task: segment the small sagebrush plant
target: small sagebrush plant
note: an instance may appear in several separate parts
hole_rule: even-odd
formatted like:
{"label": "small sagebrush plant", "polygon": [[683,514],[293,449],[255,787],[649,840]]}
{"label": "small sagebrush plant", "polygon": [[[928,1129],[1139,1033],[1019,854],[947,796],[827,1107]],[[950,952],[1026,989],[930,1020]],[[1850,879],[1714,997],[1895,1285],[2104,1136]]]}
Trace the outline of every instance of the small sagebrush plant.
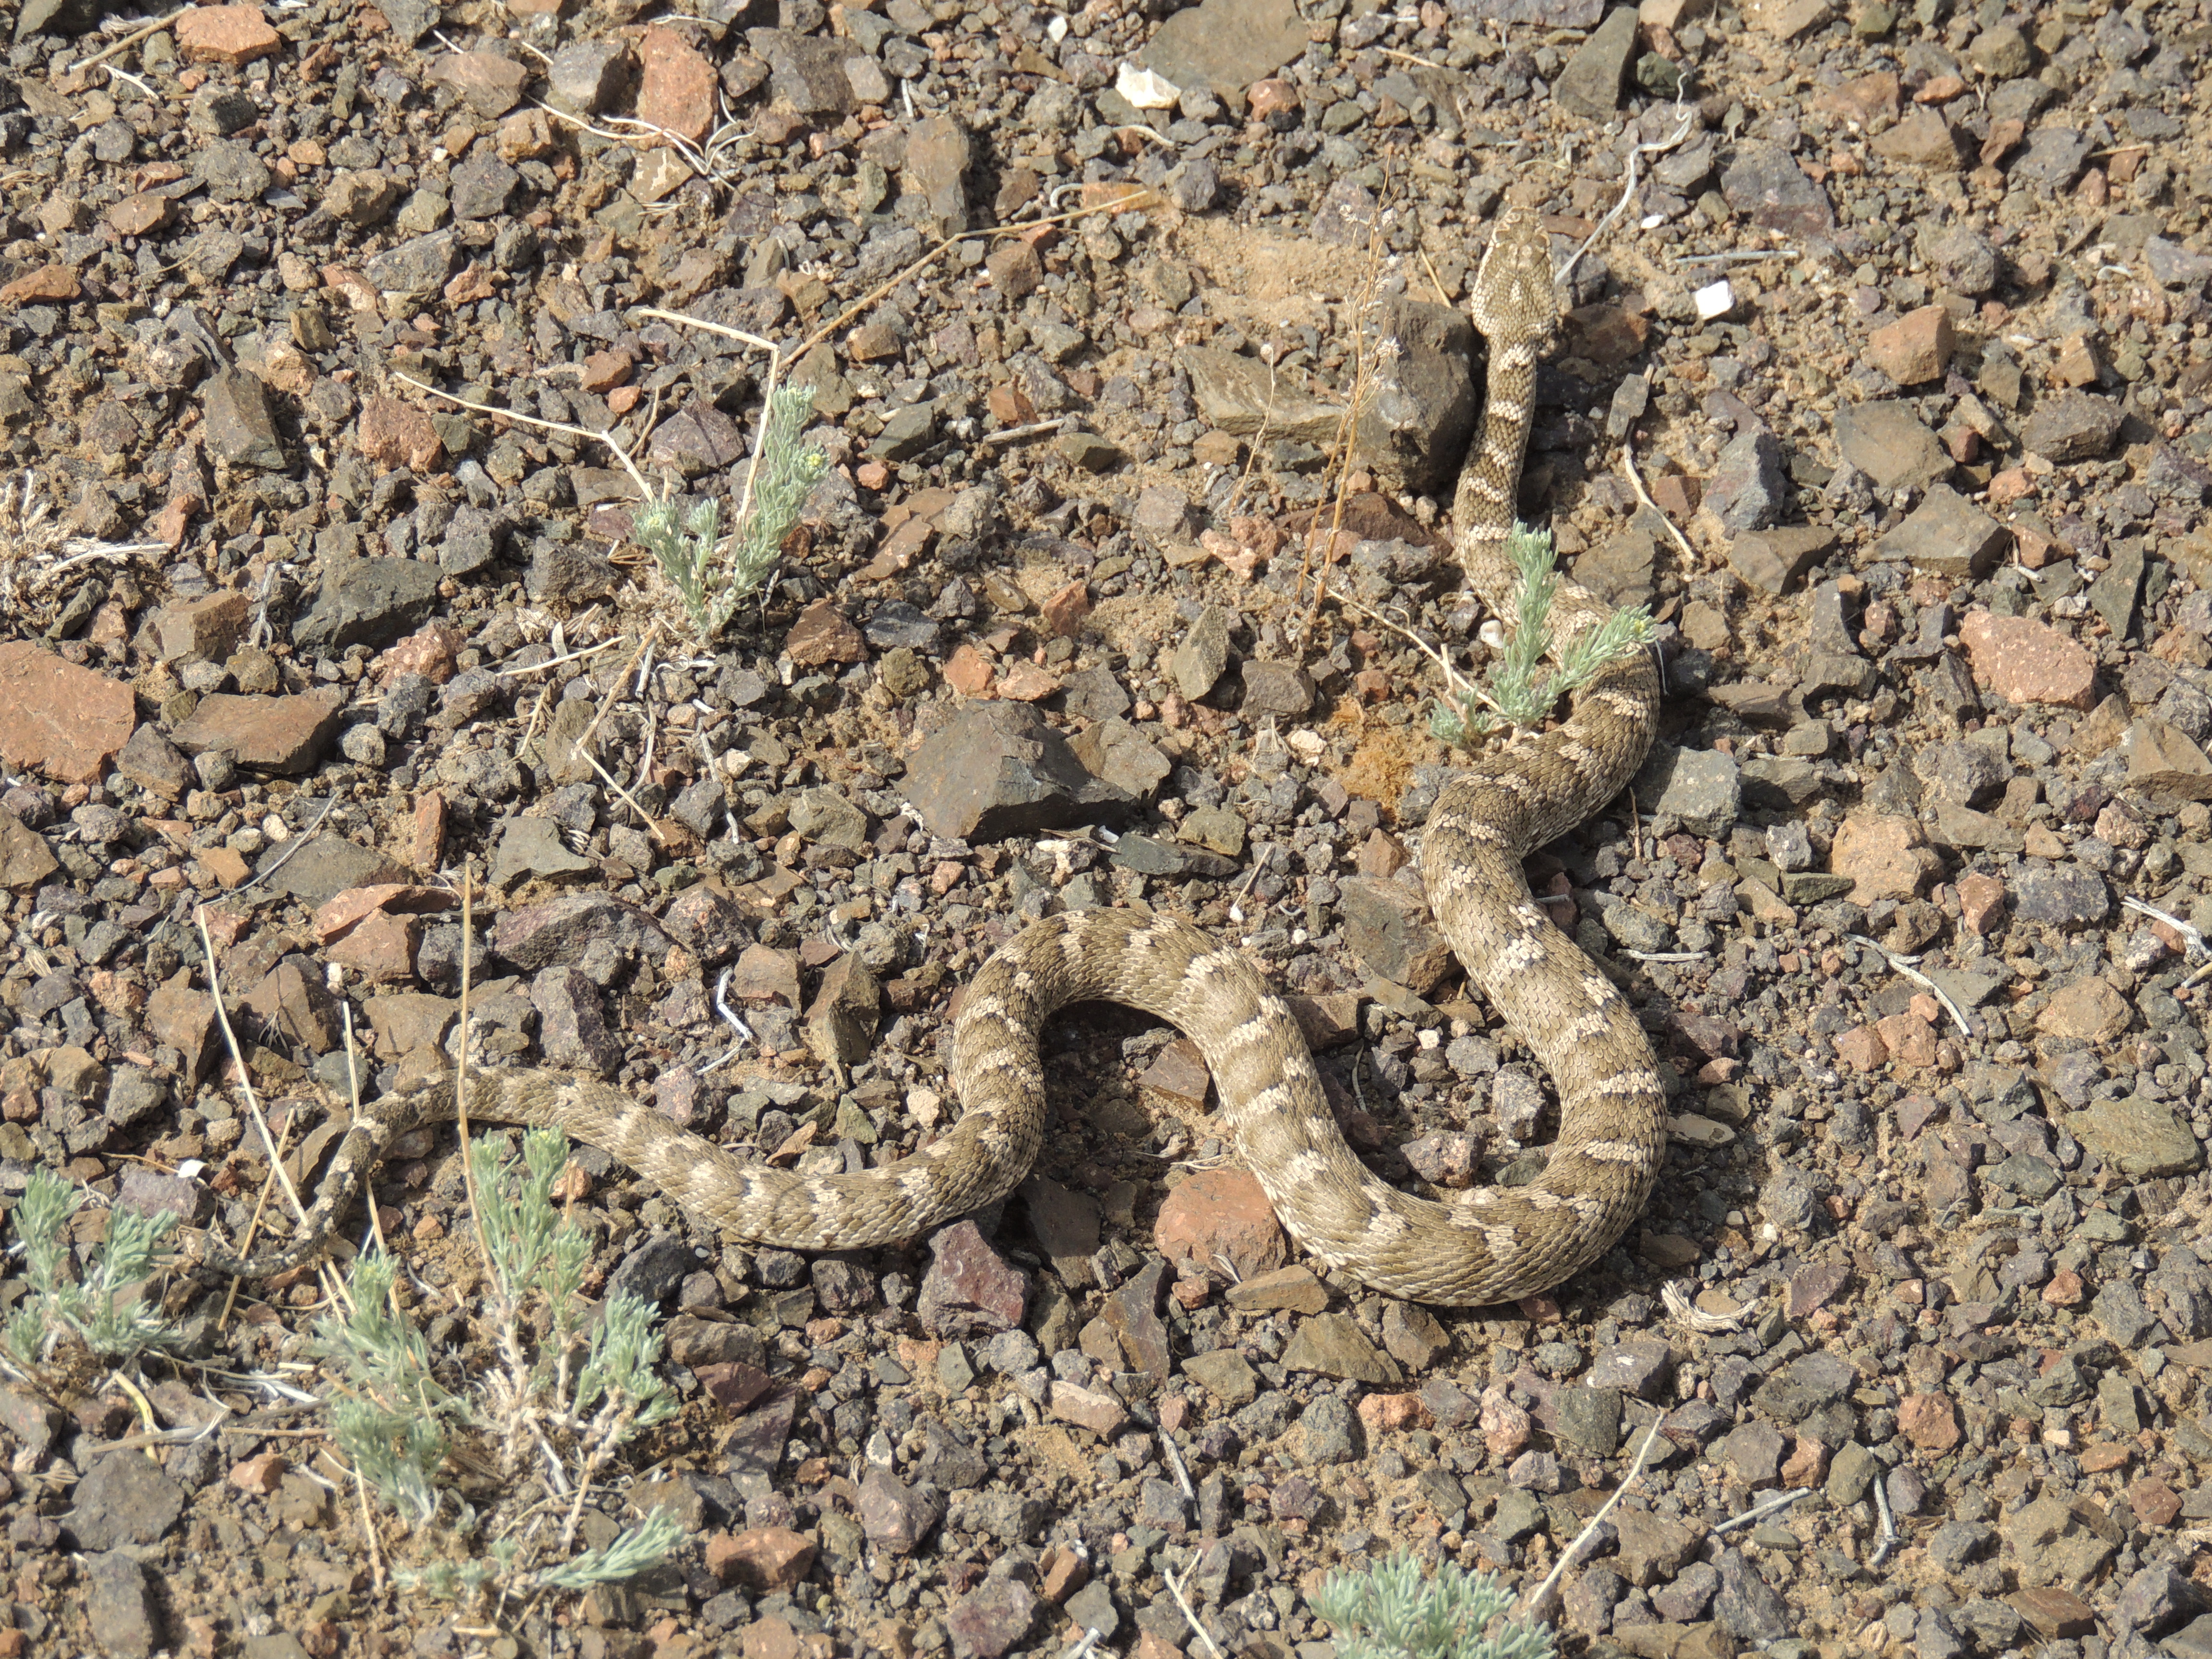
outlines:
{"label": "small sagebrush plant", "polygon": [[652,554],[681,600],[702,644],[713,642],[744,600],[765,583],[811,489],[828,468],[821,449],[799,440],[814,401],[811,390],[779,384],[768,395],[749,474],[748,496],[738,510],[736,528],[723,534],[720,501],[709,497],[681,510],[669,495],[650,499],[633,520],[635,536]]}
{"label": "small sagebrush plant", "polygon": [[1548,615],[1559,583],[1551,533],[1516,522],[1507,548],[1519,574],[1515,598],[1518,624],[1511,632],[1486,690],[1447,667],[1448,692],[1431,718],[1431,730],[1443,742],[1458,744],[1506,726],[1532,726],[1540,723],[1563,696],[1581,690],[1618,658],[1650,643],[1652,624],[1647,608],[1615,611],[1602,624],[1582,630],[1559,652],[1556,667],[1547,673],[1543,665],[1554,649]]}
{"label": "small sagebrush plant", "polygon": [[155,1267],[158,1245],[178,1222],[174,1213],[148,1214],[118,1209],[110,1211],[105,1238],[74,1283],[64,1277],[65,1231],[69,1220],[85,1202],[85,1194],[44,1170],[33,1170],[12,1218],[24,1257],[30,1291],[4,1328],[4,1343],[9,1355],[26,1368],[43,1365],[73,1336],[102,1362],[127,1362],[150,1350],[170,1346],[181,1340],[181,1334],[155,1305],[136,1293]]}
{"label": "small sagebrush plant", "polygon": [[[664,1561],[681,1533],[673,1517],[660,1510],[596,1549],[573,1553],[584,1500],[614,1449],[677,1412],[667,1383],[654,1371],[663,1347],[653,1306],[625,1293],[609,1297],[594,1322],[579,1297],[592,1253],[588,1236],[559,1212],[553,1193],[570,1152],[567,1137],[556,1128],[526,1131],[519,1169],[489,1135],[469,1147],[482,1235],[491,1269],[483,1313],[495,1358],[474,1390],[459,1394],[439,1382],[428,1343],[393,1306],[394,1264],[382,1254],[363,1255],[351,1273],[352,1310],[321,1322],[318,1346],[338,1374],[338,1392],[329,1412],[331,1437],[368,1482],[414,1528],[444,1521],[466,1553],[395,1572],[400,1584],[453,1597],[577,1589],[632,1577]],[[532,1479],[567,1510],[562,1527],[516,1534],[477,1512],[443,1477],[449,1455],[465,1447],[467,1465],[502,1490]]]}
{"label": "small sagebrush plant", "polygon": [[1415,1556],[1400,1553],[1364,1572],[1333,1574],[1310,1599],[1314,1611],[1337,1631],[1337,1659],[1549,1659],[1555,1648],[1549,1625],[1523,1622],[1508,1616],[1516,1597],[1492,1574],[1469,1576],[1454,1563],[1440,1563],[1431,1577]]}

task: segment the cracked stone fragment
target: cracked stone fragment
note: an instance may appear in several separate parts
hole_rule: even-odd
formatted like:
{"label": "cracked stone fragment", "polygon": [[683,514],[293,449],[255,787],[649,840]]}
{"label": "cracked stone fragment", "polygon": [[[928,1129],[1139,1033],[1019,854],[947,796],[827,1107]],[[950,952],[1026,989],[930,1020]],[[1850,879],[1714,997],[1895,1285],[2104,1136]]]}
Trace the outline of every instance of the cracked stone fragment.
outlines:
{"label": "cracked stone fragment", "polygon": [[978,842],[1082,822],[1117,823],[1124,820],[1133,802],[1127,793],[1087,772],[1064,738],[1030,704],[995,702],[965,708],[911,756],[907,765],[911,801],[931,834]]}

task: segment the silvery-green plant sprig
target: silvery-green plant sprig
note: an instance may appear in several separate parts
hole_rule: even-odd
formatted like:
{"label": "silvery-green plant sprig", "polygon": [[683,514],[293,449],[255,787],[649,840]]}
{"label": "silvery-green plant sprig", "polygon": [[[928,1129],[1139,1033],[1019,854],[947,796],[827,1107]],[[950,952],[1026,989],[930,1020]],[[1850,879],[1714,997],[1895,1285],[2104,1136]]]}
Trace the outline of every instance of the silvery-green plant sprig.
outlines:
{"label": "silvery-green plant sprig", "polygon": [[1517,623],[1507,635],[1504,652],[1492,670],[1487,688],[1443,664],[1449,688],[1431,717],[1431,731],[1443,742],[1457,744],[1508,726],[1530,727],[1541,723],[1560,700],[1588,686],[1611,663],[1628,652],[1646,647],[1652,637],[1652,623],[1647,608],[1616,610],[1602,623],[1578,632],[1558,653],[1556,665],[1547,672],[1544,665],[1554,646],[1548,615],[1559,585],[1552,534],[1516,522],[1508,541],[1509,556],[1519,573],[1515,595]]}

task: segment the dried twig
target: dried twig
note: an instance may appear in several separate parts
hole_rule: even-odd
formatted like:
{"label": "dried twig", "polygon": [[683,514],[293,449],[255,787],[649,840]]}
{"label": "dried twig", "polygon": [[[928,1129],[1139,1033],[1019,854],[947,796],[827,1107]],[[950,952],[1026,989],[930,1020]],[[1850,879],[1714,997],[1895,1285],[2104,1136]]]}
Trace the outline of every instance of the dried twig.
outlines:
{"label": "dried twig", "polygon": [[623,642],[625,635],[618,635],[596,645],[561,654],[544,661],[518,667],[503,667],[494,672],[501,677],[517,677],[536,673],[598,654]]}
{"label": "dried twig", "polygon": [[1621,196],[1555,275],[1555,282],[1565,283],[1580,259],[1596,242],[1632,202],[1639,184],[1639,163],[1644,155],[1666,153],[1685,141],[1694,124],[1697,112],[1694,106],[1682,107],[1678,99],[1677,107],[1681,109],[1681,118],[1674,133],[1665,139],[1633,146],[1628,155],[1626,180]]}
{"label": "dried twig", "polygon": [[459,1039],[453,1083],[456,1127],[463,1169],[464,1184],[480,1255],[489,1270],[497,1260],[491,1249],[483,1209],[477,1187],[471,1141],[467,1096],[467,1065],[471,1036],[469,1023],[472,986],[473,907],[472,869],[465,859],[462,866],[462,903],[460,957]]}
{"label": "dried twig", "polygon": [[2170,927],[2183,938],[2186,956],[2192,961],[2212,954],[2212,946],[2209,946],[2202,932],[2191,923],[2130,895],[2122,899],[2124,908],[2148,916]]}
{"label": "dried twig", "polygon": [[1006,443],[1057,432],[1067,424],[1067,417],[1057,417],[1013,428],[1004,428],[981,435],[976,441],[985,444]]}
{"label": "dried twig", "polygon": [[1651,1449],[1665,1422],[1667,1414],[1663,1410],[1654,1419],[1627,1474],[1566,1549],[1563,1552],[1545,1580],[1522,1603],[1523,1616],[1537,1617],[1557,1583],[1605,1517],[1639,1479]]}
{"label": "dried twig", "polygon": [[1949,995],[1933,979],[1911,966],[1919,957],[1900,957],[1865,936],[1851,933],[1845,937],[1881,954],[1893,970],[1929,991],[1950,1016],[1962,1035],[1971,1037],[1973,1032],[1965,1015]]}
{"label": "dried twig", "polygon": [[1814,1488],[1803,1487],[1781,1493],[1756,1505],[1741,1515],[1716,1524],[1710,1530],[1716,1535],[1733,1530],[1786,1509],[1810,1494]]}
{"label": "dried twig", "polygon": [[1157,1437],[1176,1479],[1179,1486],[1186,1500],[1196,1502],[1196,1496],[1187,1466],[1168,1429],[1163,1426],[1157,1431]]}
{"label": "dried twig", "polygon": [[143,23],[122,36],[99,52],[76,62],[60,72],[64,76],[75,75],[100,64],[108,58],[159,32],[185,15],[193,8],[188,6]]}
{"label": "dried twig", "polygon": [[1693,567],[1698,562],[1696,555],[1683,533],[1667,514],[1658,507],[1648,491],[1636,465],[1633,453],[1634,441],[1632,432],[1624,441],[1621,459],[1623,469],[1642,505],[1648,507],[1661,519],[1686,562],[1685,569]]}
{"label": "dried twig", "polygon": [[566,422],[556,422],[459,397],[400,372],[392,371],[392,379],[465,409],[547,430],[556,431],[602,443],[616,455],[631,476],[643,498],[649,501],[654,498],[649,483],[628,452],[617,443],[610,431],[596,431]]}
{"label": "dried twig", "polygon": [[[202,938],[210,999],[264,1150],[269,1154],[272,1174],[304,1225],[308,1212],[283,1165],[283,1152],[269,1126],[222,999],[216,957],[203,906],[197,907],[193,914]],[[217,1328],[226,1324],[238,1294],[240,1280],[231,1280]],[[260,1210],[258,1205],[254,1220],[258,1224]],[[250,1248],[252,1234],[250,1229],[246,1245]]]}
{"label": "dried twig", "polygon": [[[1221,1659],[1221,1649],[1200,1622],[1187,1599],[1185,1585],[1179,1584],[1171,1572],[1162,1571],[1163,1582],[1194,1634],[1198,1637],[1212,1659]],[[1197,1562],[1195,1557],[1186,1572],[1186,1580],[1195,1572]]]}
{"label": "dried twig", "polygon": [[1869,1571],[1880,1567],[1890,1554],[1897,1541],[1898,1535],[1886,1488],[1886,1480],[1879,1476],[1871,1482],[1882,1529],[1879,1547],[1866,1563]]}
{"label": "dried twig", "polygon": [[241,895],[266,880],[282,868],[320,828],[337,804],[338,796],[334,793],[325,802],[322,810],[314,821],[306,830],[297,833],[281,855],[272,862],[267,870],[260,872],[233,891],[232,896]]}

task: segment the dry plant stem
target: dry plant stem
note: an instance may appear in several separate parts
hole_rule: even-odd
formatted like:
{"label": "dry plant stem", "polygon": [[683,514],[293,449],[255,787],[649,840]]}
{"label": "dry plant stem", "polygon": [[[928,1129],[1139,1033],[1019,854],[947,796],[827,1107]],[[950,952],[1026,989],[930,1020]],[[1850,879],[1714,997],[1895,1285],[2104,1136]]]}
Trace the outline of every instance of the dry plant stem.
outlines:
{"label": "dry plant stem", "polygon": [[[1194,1634],[1198,1637],[1212,1659],[1221,1659],[1221,1649],[1200,1622],[1186,1596],[1184,1586],[1178,1584],[1173,1574],[1163,1571],[1163,1582]],[[1196,1566],[1194,1560],[1192,1570]]]}
{"label": "dry plant stem", "polygon": [[[203,905],[196,908],[194,915],[202,939],[211,1000],[243,1089],[252,1120],[270,1155],[272,1172],[303,1224],[308,1213],[283,1164],[283,1155],[269,1127],[221,995],[219,973]],[[221,1329],[227,1321],[236,1294],[237,1281],[234,1280],[217,1328]]]}
{"label": "dry plant stem", "polygon": [[[1345,509],[1344,480],[1348,477],[1358,419],[1367,396],[1368,362],[1364,325],[1382,261],[1380,228],[1383,210],[1379,203],[1370,233],[1367,260],[1360,289],[1352,306],[1352,331],[1355,375],[1351,395],[1340,423],[1325,482],[1334,478],[1334,515],[1320,555],[1324,569],[1333,565]],[[1322,586],[1317,577],[1304,626],[1304,636],[1310,641],[1321,601]],[[1298,586],[1303,590],[1315,558],[1313,526],[1309,526]]]}
{"label": "dry plant stem", "polygon": [[1622,453],[1622,466],[1641,504],[1651,507],[1665,525],[1671,538],[1687,562],[1686,568],[1696,565],[1697,557],[1682,532],[1662,510],[1659,509],[1646,489],[1635,464],[1633,451],[1633,433],[1624,443]]}
{"label": "dry plant stem", "polygon": [[80,60],[62,71],[64,76],[73,75],[100,64],[106,59],[155,34],[185,15],[192,8],[185,7],[145,23],[114,41],[98,52]]}
{"label": "dry plant stem", "polygon": [[2204,936],[2196,926],[2177,916],[2151,905],[2130,895],[2122,899],[2124,908],[2166,923],[2184,939],[2187,957],[2193,958],[2207,955],[2208,948]]}
{"label": "dry plant stem", "polygon": [[[234,896],[245,893],[272,876],[285,865],[317,831],[336,806],[337,799],[334,793],[326,802],[313,824],[295,837],[284,852],[270,866],[234,890]],[[204,938],[204,925],[203,921],[203,933]]]}
{"label": "dry plant stem", "polygon": [[[356,1048],[349,1001],[340,1001],[343,1022],[343,1034],[349,1079],[349,1111],[356,1121],[362,1113]],[[381,1224],[380,1209],[371,1194],[368,1205],[372,1231],[379,1251],[389,1255],[389,1247]],[[403,1311],[398,1303],[396,1281],[391,1294],[391,1307],[396,1316]]]}
{"label": "dry plant stem", "polygon": [[1715,1525],[1711,1529],[1717,1535],[1741,1527],[1790,1507],[1812,1493],[1813,1488],[1804,1487],[1782,1493],[1755,1506],[1743,1514]]}
{"label": "dry plant stem", "polygon": [[360,1510],[363,1535],[369,1554],[375,1588],[380,1592],[386,1587],[387,1576],[364,1479],[356,1466],[351,1472]]}
{"label": "dry plant stem", "polygon": [[740,520],[751,507],[755,482],[768,432],[768,409],[780,382],[784,360],[780,348],[771,340],[746,331],[653,307],[641,308],[647,315],[720,334],[768,351],[770,360],[769,374],[760,391],[763,413],[748,462],[743,489],[735,511]]}
{"label": "dry plant stem", "polygon": [[623,641],[624,635],[618,635],[597,645],[569,652],[543,662],[520,667],[501,668],[495,672],[501,677],[520,677],[540,672],[594,655],[614,647]]}
{"label": "dry plant stem", "polygon": [[1059,417],[983,434],[977,441],[986,445],[1011,442],[1049,434],[1061,429],[1066,423],[1066,417]]}
{"label": "dry plant stem", "polygon": [[471,868],[465,859],[462,867],[462,937],[460,952],[459,1042],[454,1079],[455,1116],[464,1175],[464,1183],[477,1243],[488,1271],[493,1261],[470,1152],[470,1123],[467,1107],[467,1066],[470,1040],[469,1020],[472,985],[471,960],[473,939],[473,886]]}
{"label": "dry plant stem", "polygon": [[1564,283],[1581,259],[1612,225],[1632,200],[1639,181],[1640,158],[1668,151],[1685,141],[1695,123],[1696,109],[1686,108],[1674,132],[1668,138],[1637,145],[1630,152],[1626,180],[1622,195],[1556,275],[1556,280]]}
{"label": "dry plant stem", "polygon": [[560,432],[605,444],[622,463],[646,501],[653,499],[650,485],[627,451],[616,442],[610,431],[593,431],[571,423],[555,422],[459,397],[395,370],[392,378],[465,409],[547,430]]}
{"label": "dry plant stem", "polygon": [[596,758],[580,745],[577,751],[588,762],[611,790],[636,813],[653,836],[665,846],[667,842],[667,837],[655,820],[605,769]]}
{"label": "dry plant stem", "polygon": [[1571,1563],[1590,1538],[1605,1516],[1639,1479],[1650,1450],[1666,1419],[1667,1413],[1662,1410],[1650,1426],[1626,1475],[1561,1555],[1547,1576],[1533,1594],[1524,1597],[1522,1606],[1528,1615],[1535,1616]]}
{"label": "dry plant stem", "polygon": [[[140,1419],[150,1431],[156,1427],[158,1421],[149,1401],[134,1382],[124,1372],[118,1370],[111,1374],[111,1379],[131,1397],[137,1407]],[[159,1462],[161,1455],[149,1445],[147,1449],[148,1459]]]}
{"label": "dry plant stem", "polygon": [[1196,1502],[1196,1496],[1186,1464],[1169,1431],[1164,1426],[1158,1430],[1157,1437],[1176,1478],[1178,1485],[1187,1500]]}
{"label": "dry plant stem", "polygon": [[1890,1554],[1898,1539],[1891,1507],[1887,1495],[1886,1480],[1878,1479],[1872,1482],[1882,1530],[1879,1547],[1866,1564],[1869,1570],[1880,1567]]}
{"label": "dry plant stem", "polygon": [[1439,276],[1425,248],[1419,250],[1424,266],[1429,276],[1437,297],[1437,303],[1449,305],[1450,301]]}
{"label": "dry plant stem", "polygon": [[641,635],[637,647],[620,674],[613,681],[595,712],[592,719],[575,742],[580,753],[586,750],[599,724],[620,696],[623,687],[629,684],[630,675],[651,649],[652,632],[648,629]]}
{"label": "dry plant stem", "polygon": [[1866,936],[1852,933],[1846,937],[1881,954],[1891,969],[1930,992],[1948,1013],[1962,1036],[1972,1037],[1972,1029],[1965,1015],[1950,996],[1933,980],[1911,965],[1913,960],[1895,956]]}
{"label": "dry plant stem", "polygon": [[1109,202],[1096,204],[1060,213],[1007,225],[964,232],[946,237],[904,269],[863,296],[833,321],[824,325],[805,337],[792,354],[795,359],[837,333],[870,306],[932,264],[956,242],[979,237],[1000,237],[1070,222],[1098,213],[1115,211],[1141,202],[1159,200],[1157,192],[1140,186]]}
{"label": "dry plant stem", "polygon": [[1754,1304],[1744,1304],[1728,1315],[1712,1313],[1694,1306],[1680,1285],[1671,1282],[1662,1286],[1662,1302],[1671,1317],[1695,1330],[1707,1333],[1734,1332],[1741,1328],[1742,1321],[1754,1310]]}

